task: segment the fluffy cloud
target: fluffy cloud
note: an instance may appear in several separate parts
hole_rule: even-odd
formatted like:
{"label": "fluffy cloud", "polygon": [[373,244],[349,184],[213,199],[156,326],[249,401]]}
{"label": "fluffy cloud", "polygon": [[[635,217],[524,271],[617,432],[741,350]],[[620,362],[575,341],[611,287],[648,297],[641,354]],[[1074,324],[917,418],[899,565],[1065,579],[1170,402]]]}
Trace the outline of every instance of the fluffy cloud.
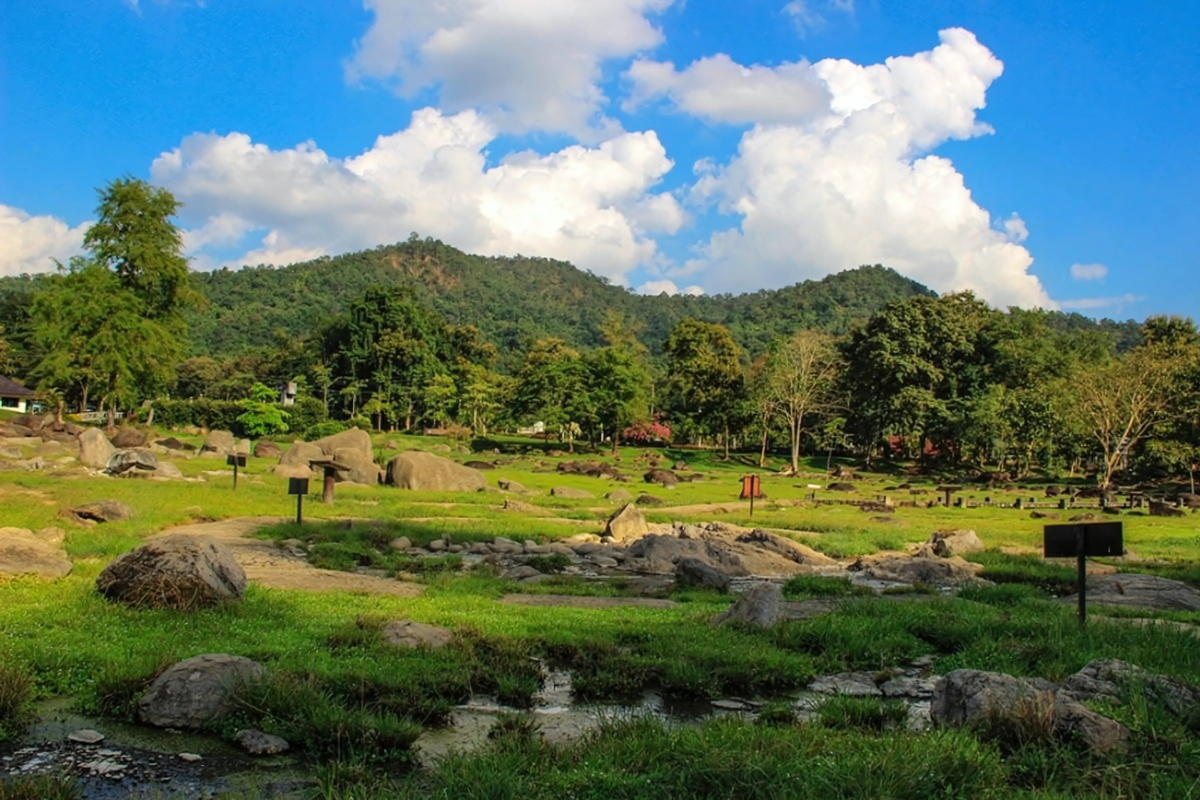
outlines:
{"label": "fluffy cloud", "polygon": [[0,277],[29,273],[47,272],[53,269],[55,259],[65,263],[73,256],[82,252],[82,239],[90,223],[83,223],[73,228],[63,221],[51,216],[32,216],[20,209],[0,204]]}
{"label": "fluffy cloud", "polygon": [[595,147],[572,146],[544,156],[528,152],[510,154],[494,167],[486,168],[484,148],[497,135],[494,126],[472,110],[447,117],[433,108],[416,112],[408,129],[378,139],[366,153],[344,160],[329,157],[312,142],[276,151],[241,134],[191,134],[177,148],[158,157],[151,167],[152,178],[184,200],[187,218],[198,223],[188,235],[188,245],[200,249],[237,243],[250,231],[267,231],[261,245],[236,263],[283,263],[405,239],[412,230],[440,238],[470,252],[490,254],[528,253],[564,259],[622,284],[629,269],[655,261],[657,249],[647,233],[674,233],[684,222],[684,213],[672,196],[649,191],[672,166],[654,132],[621,134]]}
{"label": "fluffy cloud", "polygon": [[672,296],[682,293],[688,295],[699,296],[705,293],[703,288],[697,285],[691,285],[681,290],[672,280],[664,280],[649,281],[638,287],[636,291],[641,294],[648,295],[657,295],[665,293]]}
{"label": "fluffy cloud", "polygon": [[1073,280],[1080,281],[1102,280],[1108,275],[1108,268],[1103,264],[1097,263],[1085,264],[1077,263],[1070,266],[1070,274]]}
{"label": "fluffy cloud", "polygon": [[603,117],[602,65],[606,60],[628,57],[660,44],[663,35],[646,17],[670,6],[670,0],[469,0],[364,0],[364,5],[376,17],[345,66],[350,81],[372,78],[391,84],[400,93],[411,96],[423,88],[438,87],[441,107],[449,113],[469,108],[482,111],[507,131],[547,130],[568,132],[589,142],[619,129],[615,122]]}
{"label": "fluffy cloud", "polygon": [[680,73],[673,64],[646,60],[636,60],[624,76],[634,85],[631,94],[623,106],[627,112],[656,97],[667,97],[680,110],[709,121],[738,124],[751,122],[766,123],[805,120],[829,111],[830,95],[823,83],[808,62],[786,63],[774,68],[755,65],[747,67],[737,64],[726,54],[699,59]]}
{"label": "fluffy cloud", "polygon": [[996,305],[1054,306],[1037,278],[1027,273],[1033,258],[1019,243],[1028,233],[1018,216],[994,230],[990,215],[974,201],[961,176],[947,158],[923,154],[949,139],[965,139],[992,132],[975,115],[985,104],[986,88],[1002,73],[1002,64],[966,30],[951,29],[940,32],[941,44],[930,51],[867,66],[828,58],[810,67],[829,92],[829,113],[784,124],[759,124],[744,134],[736,155],[721,169],[706,165],[691,194],[697,203],[716,203],[721,211],[742,217],[740,227],[714,233],[688,268],[704,274],[709,291],[735,291],[782,285],[867,263],[883,263],[940,291],[970,289]]}

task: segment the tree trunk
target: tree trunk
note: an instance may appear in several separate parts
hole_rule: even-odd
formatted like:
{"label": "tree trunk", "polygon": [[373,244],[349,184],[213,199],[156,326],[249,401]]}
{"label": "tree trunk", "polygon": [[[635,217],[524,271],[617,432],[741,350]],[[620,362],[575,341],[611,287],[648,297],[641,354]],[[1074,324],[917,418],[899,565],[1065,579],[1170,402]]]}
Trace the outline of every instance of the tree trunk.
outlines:
{"label": "tree trunk", "polygon": [[724,429],[724,457],[727,462],[730,458],[729,453],[729,439],[730,437],[729,428],[727,424]]}
{"label": "tree trunk", "polygon": [[82,396],[80,408],[80,413],[86,413],[87,411],[89,388],[89,384],[85,381],[82,388]]}
{"label": "tree trunk", "polygon": [[761,447],[759,463],[760,468],[766,468],[766,455],[769,433],[768,421],[764,419],[762,443]]}
{"label": "tree trunk", "polygon": [[793,472],[799,472],[799,467],[798,463],[799,453],[801,421],[801,417],[797,416],[791,422],[789,426],[791,435],[791,460]]}

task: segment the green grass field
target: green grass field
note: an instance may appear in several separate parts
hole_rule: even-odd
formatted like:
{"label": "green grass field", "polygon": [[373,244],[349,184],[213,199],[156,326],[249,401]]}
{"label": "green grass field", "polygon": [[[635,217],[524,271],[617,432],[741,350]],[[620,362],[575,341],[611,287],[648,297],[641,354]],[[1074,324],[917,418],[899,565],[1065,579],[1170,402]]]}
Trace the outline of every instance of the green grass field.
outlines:
{"label": "green grass field", "polygon": [[[846,601],[832,613],[763,631],[711,627],[709,619],[731,603],[727,596],[696,591],[674,593],[674,608],[525,607],[495,602],[517,586],[488,570],[431,569],[415,576],[427,586],[419,598],[273,590],[252,585],[241,604],[190,613],[133,610],[109,604],[94,592],[94,580],[106,562],[162,528],[193,521],[255,515],[290,517],[295,507],[284,480],[267,472],[275,460],[251,459],[235,493],[222,459],[178,460],[184,474],[205,482],[160,482],[0,471],[0,526],[63,528],[75,572],[56,583],[28,577],[0,579],[0,662],[29,682],[9,705],[27,709],[29,699],[69,695],[88,713],[129,719],[136,696],[161,666],[199,653],[226,652],[260,660],[274,677],[218,735],[250,724],[294,741],[312,763],[327,797],[933,797],[1033,796],[1184,797],[1200,790],[1200,724],[1168,718],[1151,702],[1113,711],[1135,731],[1135,745],[1128,754],[1106,758],[1082,754],[1058,742],[1028,742],[1014,749],[981,733],[878,730],[860,720],[881,719],[887,710],[833,709],[818,721],[771,726],[724,720],[678,730],[649,722],[609,725],[584,744],[551,747],[519,733],[500,735],[490,749],[453,758],[434,771],[411,772],[408,747],[422,727],[443,724],[450,709],[475,693],[495,694],[517,708],[528,704],[539,683],[537,658],[571,669],[577,698],[617,702],[653,687],[672,698],[784,697],[818,675],[850,669],[881,670],[934,654],[939,673],[965,666],[1060,680],[1096,657],[1113,657],[1200,684],[1200,638],[1167,626],[1077,625],[1071,607],[1052,601],[1046,590],[1070,581],[1071,568],[1001,551],[1040,549],[1042,522],[1017,509],[899,508],[893,516],[804,502],[808,483],[827,484],[823,458],[812,461],[811,474],[791,479],[763,472],[766,498],[754,509],[645,509],[650,521],[727,521],[780,531],[842,559],[923,540],[940,528],[973,528],[991,549],[978,557],[998,585],[916,602],[858,595],[821,581],[795,581],[789,597],[842,595]],[[518,499],[546,509],[544,518],[502,510],[503,493],[416,494],[386,487],[339,486],[333,507],[306,502],[311,534],[331,543],[328,566],[337,567],[338,546],[369,547],[373,537],[406,535],[418,545],[443,536],[462,542],[499,536],[542,541],[598,530],[617,504],[602,499],[609,490],[646,491],[677,507],[735,503],[746,466],[702,451],[660,453],[664,467],[682,459],[706,479],[667,490],[641,482],[640,450],[622,449],[620,467],[632,480],[624,483],[539,471],[565,459],[534,455],[486,473],[490,487],[507,477],[536,492]],[[1119,564],[1123,568],[1197,580],[1200,516],[1165,519],[1125,513],[1127,548],[1152,563]],[[382,643],[380,623],[402,618],[445,625],[459,634],[446,650],[399,653]],[[122,499],[136,510],[130,521],[85,527],[59,517],[62,509],[100,498]],[[855,483],[855,498],[932,499],[937,481],[908,478],[919,495],[891,489],[902,477],[878,473]],[[622,589],[565,580],[538,591],[620,594]],[[1000,501],[1042,495],[1033,485],[1006,493],[966,488],[961,494]],[[376,437],[407,449],[432,448],[437,440],[392,435]],[[565,500],[548,495],[555,485],[587,489],[597,499]],[[496,440],[501,449],[522,453],[540,442]],[[344,536],[319,520],[362,520]],[[1164,618],[1196,624],[1198,615],[1159,613]],[[282,539],[296,532],[286,525],[262,535]],[[0,718],[4,715],[6,678],[0,673]],[[403,571],[413,565],[396,561],[381,566]]]}

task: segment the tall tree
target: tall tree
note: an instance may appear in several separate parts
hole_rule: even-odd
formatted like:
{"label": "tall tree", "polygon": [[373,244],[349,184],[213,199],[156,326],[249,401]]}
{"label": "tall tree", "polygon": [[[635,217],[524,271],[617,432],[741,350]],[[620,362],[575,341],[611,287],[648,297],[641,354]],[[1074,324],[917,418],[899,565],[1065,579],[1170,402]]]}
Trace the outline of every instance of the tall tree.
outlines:
{"label": "tall tree", "polygon": [[1100,451],[1101,462],[1097,477],[1101,486],[1107,486],[1129,452],[1159,424],[1168,419],[1170,408],[1169,388],[1175,375],[1175,365],[1156,347],[1142,347],[1122,358],[1112,360],[1104,366],[1080,368],[1071,381],[1076,413]]}
{"label": "tall tree", "polygon": [[631,344],[624,344],[597,349],[586,356],[589,383],[588,394],[593,410],[593,416],[603,429],[611,432],[612,454],[616,455],[621,432],[627,425],[639,417],[648,417],[651,378],[643,360]]}
{"label": "tall tree", "polygon": [[791,469],[798,473],[801,436],[806,415],[826,410],[835,404],[834,390],[840,367],[838,355],[831,336],[814,331],[800,331],[776,346],[770,355],[766,384],[766,393],[772,408],[787,423],[791,444]]}
{"label": "tall tree", "polygon": [[588,375],[587,366],[578,352],[559,339],[552,338],[536,341],[530,349],[518,374],[513,400],[515,411],[528,419],[544,422],[548,429],[558,428],[561,437],[573,452],[574,432],[590,412],[591,403],[588,397]]}
{"label": "tall tree", "polygon": [[664,348],[668,366],[668,386],[673,420],[684,420],[693,430],[722,438],[727,459],[731,436],[743,416],[745,396],[740,349],[724,326],[689,318],[683,320],[671,331]]}

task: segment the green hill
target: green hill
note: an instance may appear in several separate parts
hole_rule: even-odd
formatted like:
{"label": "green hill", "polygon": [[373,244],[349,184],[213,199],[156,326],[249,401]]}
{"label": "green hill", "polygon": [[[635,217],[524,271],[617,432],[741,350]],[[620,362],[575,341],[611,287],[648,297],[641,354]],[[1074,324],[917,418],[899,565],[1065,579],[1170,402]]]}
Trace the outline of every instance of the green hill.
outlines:
{"label": "green hill", "polygon": [[484,257],[465,254],[439,242],[425,239],[276,268],[258,267],[195,274],[196,287],[208,298],[208,306],[190,321],[194,351],[224,356],[270,342],[278,329],[294,335],[309,331],[373,285],[408,284],[451,323],[475,325],[504,352],[520,348],[531,338],[555,336],[581,347],[601,345],[600,328],[608,312],[615,311],[644,326],[638,338],[656,353],[677,321],[689,316],[727,325],[750,352],[758,352],[772,336],[809,326],[839,333],[896,299],[932,291],[884,266],[864,267],[781,289],[736,296],[642,296],[560,261],[531,257]]}
{"label": "green hill", "polygon": [[[373,285],[408,284],[451,324],[473,324],[506,355],[520,353],[531,339],[554,335],[582,348],[602,345],[601,326],[609,312],[617,312],[640,328],[639,339],[657,356],[671,328],[686,316],[726,325],[749,355],[761,352],[772,337],[808,327],[842,334],[895,299],[934,292],[886,267],[865,266],[779,289],[734,296],[640,296],[565,262],[535,257],[488,257],[469,255],[433,239],[411,239],[407,242],[280,267],[252,267],[193,273],[194,284],[207,299],[207,305],[189,318],[193,355],[232,356],[274,343],[280,333],[292,337],[306,336]],[[0,279],[0,315],[12,336],[23,327],[25,306],[43,278],[26,276]],[[1054,326],[1064,329],[1099,329],[1111,333],[1118,349],[1126,349],[1139,339],[1137,322],[1095,321],[1078,314],[1052,314]]]}

